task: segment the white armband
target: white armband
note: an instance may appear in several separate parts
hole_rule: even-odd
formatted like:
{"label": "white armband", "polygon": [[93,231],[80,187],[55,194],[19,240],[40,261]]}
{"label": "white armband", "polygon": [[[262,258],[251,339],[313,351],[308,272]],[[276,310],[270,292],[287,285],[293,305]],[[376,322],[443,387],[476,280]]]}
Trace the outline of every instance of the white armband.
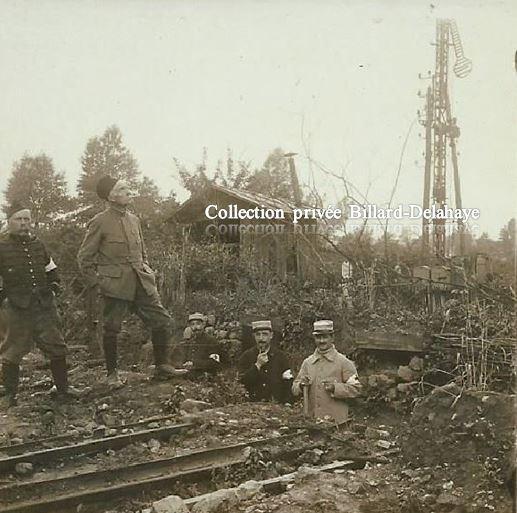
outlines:
{"label": "white armband", "polygon": [[358,379],[358,375],[357,374],[353,374],[346,382],[346,384],[351,385],[360,385],[360,383]]}
{"label": "white armband", "polygon": [[45,272],[49,272],[57,268],[57,266],[53,260],[51,256],[49,262],[45,267]]}

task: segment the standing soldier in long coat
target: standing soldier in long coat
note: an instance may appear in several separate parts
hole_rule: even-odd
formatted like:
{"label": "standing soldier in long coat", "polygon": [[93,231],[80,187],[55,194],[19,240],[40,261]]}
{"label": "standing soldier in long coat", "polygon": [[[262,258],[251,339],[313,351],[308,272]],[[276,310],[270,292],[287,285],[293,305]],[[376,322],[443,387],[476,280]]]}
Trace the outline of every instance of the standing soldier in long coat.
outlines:
{"label": "standing soldier in long coat", "polygon": [[333,322],[329,320],[315,321],[313,331],[316,347],[314,353],[303,361],[301,368],[293,384],[292,391],[295,396],[300,395],[305,387],[309,390],[303,400],[308,400],[308,412],[311,417],[318,418],[331,417],[338,424],[348,421],[348,410],[347,399],[357,398],[361,392],[361,385],[358,379],[357,370],[353,362],[337,351],[334,345],[334,335]]}
{"label": "standing soldier in long coat", "polygon": [[54,298],[59,290],[59,280],[56,265],[48,253],[43,243],[30,232],[31,220],[31,210],[16,202],[8,210],[8,231],[0,236],[0,276],[3,284],[0,290],[0,304],[6,301],[7,333],[0,347],[0,357],[2,364],[2,375],[3,393],[7,407],[16,405],[19,380],[20,364],[23,358],[32,348],[34,343],[50,361],[50,367],[58,399],[80,395],[78,391],[68,386],[67,364],[66,360],[67,350],[59,325],[59,319]]}
{"label": "standing soldier in long coat", "polygon": [[130,188],[126,182],[105,175],[99,181],[96,189],[99,197],[108,202],[108,207],[92,219],[88,225],[87,232],[78,253],[79,266],[89,284],[99,288],[104,300],[103,317],[103,344],[108,384],[114,387],[122,386],[117,369],[117,338],[123,320],[129,308],[133,309],[151,331],[155,368],[155,377],[159,379],[167,379],[189,372],[183,369],[175,369],[167,363],[167,356],[171,319],[170,314],[162,305],[156,285],[154,272],[149,265],[147,254],[138,217],[128,211],[127,207],[131,200]]}

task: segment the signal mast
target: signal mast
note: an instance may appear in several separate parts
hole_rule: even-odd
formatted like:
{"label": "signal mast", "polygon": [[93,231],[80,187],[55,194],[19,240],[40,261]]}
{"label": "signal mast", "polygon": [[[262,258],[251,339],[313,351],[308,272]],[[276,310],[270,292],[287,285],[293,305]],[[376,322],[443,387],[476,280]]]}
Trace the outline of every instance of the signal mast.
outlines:
{"label": "signal mast", "polygon": [[[454,73],[459,78],[465,78],[472,70],[472,62],[464,56],[462,45],[455,20],[447,19],[437,20],[436,29],[436,45],[435,71],[431,77],[431,85],[427,88],[425,114],[420,123],[426,128],[425,165],[423,203],[423,208],[428,209],[432,203],[438,211],[443,210],[446,204],[447,164],[447,145],[450,149],[456,208],[462,208],[461,194],[456,145],[460,132],[455,116],[452,118],[448,84],[449,76],[449,49],[453,47],[455,55]],[[433,219],[431,232],[430,220],[422,218],[422,242],[424,255],[432,253],[438,257],[446,257],[446,219]],[[462,220],[457,220],[457,227],[460,239],[460,254],[464,254],[465,236],[465,227]]]}

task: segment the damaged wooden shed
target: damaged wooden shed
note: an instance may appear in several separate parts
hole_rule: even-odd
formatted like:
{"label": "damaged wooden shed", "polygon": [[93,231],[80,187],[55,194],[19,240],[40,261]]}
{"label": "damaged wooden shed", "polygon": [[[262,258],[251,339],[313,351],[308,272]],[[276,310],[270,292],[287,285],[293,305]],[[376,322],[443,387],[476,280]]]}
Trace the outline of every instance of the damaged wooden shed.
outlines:
{"label": "damaged wooden shed", "polygon": [[[272,198],[259,193],[230,188],[214,184],[210,184],[179,206],[169,219],[183,226],[192,242],[216,242],[236,252],[240,258],[249,259],[273,272],[282,280],[290,274],[308,280],[316,280],[329,273],[329,266],[338,269],[341,264],[332,262],[325,256],[327,252],[321,236],[321,227],[316,219],[300,219],[297,223],[293,223],[294,205],[282,199]],[[216,212],[225,211],[234,214],[242,209],[258,213],[266,211],[283,212],[282,219],[277,215],[271,219],[253,217],[244,219],[218,218]]]}

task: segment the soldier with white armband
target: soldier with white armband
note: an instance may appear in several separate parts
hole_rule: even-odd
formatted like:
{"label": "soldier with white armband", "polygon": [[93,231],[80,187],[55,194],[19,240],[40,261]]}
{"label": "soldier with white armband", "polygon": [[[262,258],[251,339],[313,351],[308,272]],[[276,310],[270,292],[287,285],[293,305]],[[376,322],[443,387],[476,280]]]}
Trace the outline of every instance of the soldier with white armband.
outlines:
{"label": "soldier with white armband", "polygon": [[337,351],[334,345],[334,329],[332,320],[322,320],[314,323],[313,335],[315,340],[316,348],[313,354],[304,360],[297,376],[293,383],[292,391],[295,396],[301,395],[305,386],[308,392],[304,394],[305,407],[308,414],[315,419],[329,417],[339,424],[346,422],[348,418],[348,408],[347,399],[357,398],[361,392],[361,385],[358,379],[357,370],[353,362]]}

